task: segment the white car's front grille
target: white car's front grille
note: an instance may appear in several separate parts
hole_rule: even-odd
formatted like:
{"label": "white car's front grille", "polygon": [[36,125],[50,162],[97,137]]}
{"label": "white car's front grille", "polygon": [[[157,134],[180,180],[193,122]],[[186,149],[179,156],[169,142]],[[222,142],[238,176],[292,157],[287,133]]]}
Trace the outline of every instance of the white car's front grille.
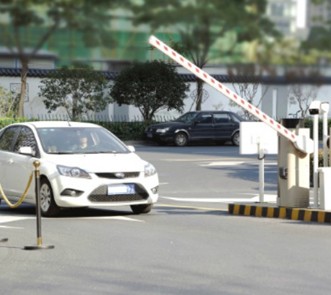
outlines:
{"label": "white car's front grille", "polygon": [[110,194],[112,195],[107,194],[107,189],[109,188],[105,185],[94,190],[88,197],[89,201],[94,202],[126,202],[133,201],[146,200],[148,197],[148,193],[143,189],[137,185],[135,185],[135,193],[129,194]]}
{"label": "white car's front grille", "polygon": [[97,176],[101,178],[115,179],[122,178],[135,178],[139,177],[139,172],[118,172],[116,173],[96,173]]}

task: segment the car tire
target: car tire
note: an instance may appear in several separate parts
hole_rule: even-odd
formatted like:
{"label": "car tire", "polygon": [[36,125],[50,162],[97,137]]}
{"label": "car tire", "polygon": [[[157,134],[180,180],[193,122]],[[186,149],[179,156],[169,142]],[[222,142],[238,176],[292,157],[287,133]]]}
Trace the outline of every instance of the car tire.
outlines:
{"label": "car tire", "polygon": [[236,132],[232,137],[232,139],[231,139],[234,146],[239,146],[240,144],[240,136],[239,132]]}
{"label": "car tire", "polygon": [[148,205],[143,204],[145,205],[132,205],[130,206],[132,211],[133,211],[134,214],[145,214],[150,212],[153,206],[152,204],[146,204]]}
{"label": "car tire", "polygon": [[186,146],[188,142],[188,138],[187,134],[183,133],[185,132],[180,132],[176,134],[175,133],[174,142],[176,146]]}
{"label": "car tire", "polygon": [[40,182],[40,190],[39,188],[40,196],[40,202],[41,214],[46,217],[53,217],[58,215],[60,211],[60,209],[56,204],[54,200],[53,192],[51,186],[49,182],[46,178],[42,178]]}

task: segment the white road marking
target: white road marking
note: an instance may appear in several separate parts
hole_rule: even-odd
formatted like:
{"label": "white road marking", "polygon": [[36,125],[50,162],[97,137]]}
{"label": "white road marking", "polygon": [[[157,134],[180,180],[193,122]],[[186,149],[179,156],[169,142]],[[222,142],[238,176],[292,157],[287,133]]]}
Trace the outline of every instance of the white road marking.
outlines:
{"label": "white road marking", "polygon": [[231,166],[240,165],[246,162],[240,161],[218,161],[216,162],[211,162],[207,164],[200,164],[200,166]]}
{"label": "white road marking", "polygon": [[163,161],[174,162],[201,162],[216,161],[220,159],[218,158],[209,158],[211,159],[205,158],[198,158],[182,159],[174,159],[168,158],[170,159],[163,159]]}
{"label": "white road marking", "polygon": [[0,223],[6,223],[16,221],[30,219],[35,219],[35,217],[25,216],[26,217],[10,216],[11,215],[1,216],[0,214]]}
{"label": "white road marking", "polygon": [[0,228],[11,229],[25,229],[23,227],[19,227],[7,226],[0,226]]}
{"label": "white road marking", "polygon": [[[69,219],[102,219],[107,219],[120,220],[125,221],[138,222],[145,223],[145,221],[144,220],[140,220],[132,218],[121,216],[88,216],[84,217],[70,217]],[[61,218],[61,220],[64,219],[66,218]]]}
{"label": "white road marking", "polygon": [[[187,198],[169,197],[163,196],[159,198],[161,198],[179,202],[195,202],[216,203],[225,203],[254,202],[259,202],[259,195],[256,195],[250,198]],[[264,202],[272,202],[270,203],[276,202],[277,196],[275,195],[264,195]]]}
{"label": "white road marking", "polygon": [[[3,223],[7,223],[17,221],[29,219],[32,219],[36,217],[24,216],[26,217],[19,216],[21,217],[15,216],[11,216],[7,215],[3,216],[0,215],[0,224]],[[22,227],[10,226],[0,225],[0,228],[13,229],[25,229]]]}
{"label": "white road marking", "polygon": [[[127,217],[121,216],[92,216],[80,217],[76,217],[72,217],[66,219],[71,219],[71,220],[76,219],[96,219],[94,220],[101,219],[109,219],[125,221],[137,222],[141,222],[144,223],[145,221]],[[2,223],[6,223],[23,220],[30,219],[36,219],[36,217],[29,217],[31,216],[21,217],[11,216],[7,215],[9,216],[0,216],[0,224]],[[23,227],[17,227],[0,225],[0,228],[2,228],[23,229]],[[61,218],[61,220],[65,219],[65,217]]]}

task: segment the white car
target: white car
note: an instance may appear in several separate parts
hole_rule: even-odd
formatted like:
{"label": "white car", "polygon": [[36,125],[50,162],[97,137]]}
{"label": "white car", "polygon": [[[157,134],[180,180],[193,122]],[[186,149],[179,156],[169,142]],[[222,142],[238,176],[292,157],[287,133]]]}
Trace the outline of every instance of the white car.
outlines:
{"label": "white car", "polygon": [[[155,166],[141,159],[134,151],[134,146],[127,146],[108,130],[98,125],[87,123],[57,121],[33,122],[18,123],[9,125],[0,131],[0,183],[7,198],[11,201],[17,201],[24,193],[30,176],[34,169],[34,163],[37,159],[40,163],[40,208],[43,216],[56,216],[62,208],[87,207],[125,206],[129,205],[134,213],[148,213],[152,208],[153,204],[157,202],[159,182]],[[35,181],[32,182],[24,202],[36,204]]]}

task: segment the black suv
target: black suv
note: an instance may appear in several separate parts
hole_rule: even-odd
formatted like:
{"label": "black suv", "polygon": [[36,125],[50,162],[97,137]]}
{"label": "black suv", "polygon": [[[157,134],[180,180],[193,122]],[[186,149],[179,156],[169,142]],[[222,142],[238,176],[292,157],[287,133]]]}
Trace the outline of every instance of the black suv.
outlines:
{"label": "black suv", "polygon": [[148,126],[145,131],[145,135],[147,139],[155,141],[160,144],[173,143],[178,146],[184,146],[193,141],[205,141],[209,140],[216,141],[223,143],[227,141],[232,141],[233,145],[238,146],[239,144],[239,136],[240,122],[245,120],[234,113],[226,111],[192,111],[184,114],[175,120],[168,122]]}

